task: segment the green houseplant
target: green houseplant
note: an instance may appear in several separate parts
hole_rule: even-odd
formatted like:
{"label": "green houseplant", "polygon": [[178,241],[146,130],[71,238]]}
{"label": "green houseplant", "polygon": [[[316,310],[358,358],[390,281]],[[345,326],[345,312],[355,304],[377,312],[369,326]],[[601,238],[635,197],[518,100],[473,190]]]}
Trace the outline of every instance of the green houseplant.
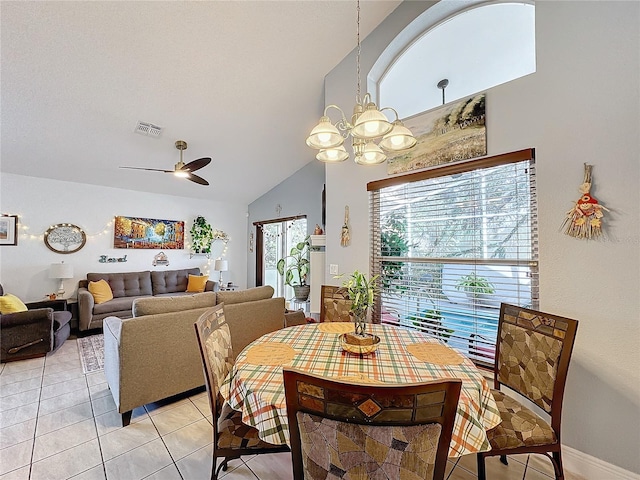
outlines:
{"label": "green houseplant", "polygon": [[446,328],[442,325],[444,318],[440,310],[434,309],[424,309],[406,318],[413,323],[412,324],[420,330],[428,333],[442,339],[447,342],[449,337],[454,333],[454,330]]}
{"label": "green houseplant", "polygon": [[343,287],[347,293],[352,303],[350,309],[353,315],[355,324],[355,333],[361,335],[365,334],[367,314],[372,306],[373,308],[375,301],[375,296],[377,292],[379,275],[368,278],[366,274],[355,270],[347,279],[343,281]]}
{"label": "green houseplant", "polygon": [[474,272],[472,272],[466,275],[461,276],[456,285],[456,289],[460,290],[465,292],[471,301],[488,298],[487,296],[495,293],[495,287],[487,278],[479,276]]}
{"label": "green houseplant", "polygon": [[310,237],[308,236],[303,240],[290,249],[290,254],[278,260],[276,267],[279,274],[284,276],[285,284],[291,286],[294,290],[296,299],[302,301],[307,301],[311,287],[306,282],[309,271],[309,261]]}
{"label": "green houseplant", "polygon": [[203,216],[197,216],[190,230],[190,232],[192,239],[192,248],[195,253],[203,253],[207,254],[211,253],[211,245],[214,240],[220,240],[226,243],[229,239],[228,235],[222,230],[213,229]]}
{"label": "green houseplant", "polygon": [[211,226],[203,216],[197,216],[194,220],[193,224],[190,230],[190,232],[192,239],[192,247],[195,253],[210,253],[211,247],[211,243],[214,239],[214,232]]}

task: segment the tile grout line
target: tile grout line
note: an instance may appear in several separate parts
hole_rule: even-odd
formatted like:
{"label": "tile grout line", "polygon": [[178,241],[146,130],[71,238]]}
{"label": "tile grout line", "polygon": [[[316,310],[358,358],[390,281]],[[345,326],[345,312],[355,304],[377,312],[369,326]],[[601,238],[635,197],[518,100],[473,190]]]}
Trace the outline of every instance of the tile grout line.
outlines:
{"label": "tile grout line", "polygon": [[[102,470],[104,474],[104,478],[107,479],[106,464],[102,448],[102,444],[100,440],[99,432],[97,427],[97,423],[96,412],[95,413],[93,402],[92,402],[90,389],[87,377],[87,373],[83,373],[89,398],[90,407],[92,414],[93,423],[96,434],[96,438],[100,455]],[[78,341],[76,338],[76,346],[78,346]],[[82,366],[82,362],[80,359],[81,364]]]}

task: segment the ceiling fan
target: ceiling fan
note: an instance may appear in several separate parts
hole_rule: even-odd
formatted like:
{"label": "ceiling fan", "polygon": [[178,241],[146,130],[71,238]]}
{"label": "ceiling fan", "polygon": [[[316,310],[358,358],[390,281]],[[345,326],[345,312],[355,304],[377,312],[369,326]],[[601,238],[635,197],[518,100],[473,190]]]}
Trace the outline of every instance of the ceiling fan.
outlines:
{"label": "ceiling fan", "polygon": [[206,166],[211,162],[211,158],[206,157],[195,160],[186,164],[183,161],[183,156],[182,152],[187,149],[187,142],[178,139],[175,144],[176,148],[180,151],[180,161],[174,165],[174,170],[170,170],[136,167],[121,166],[120,168],[163,172],[164,173],[173,173],[176,177],[186,178],[191,181],[203,185],[209,185],[209,182],[205,179],[193,173],[193,172]]}

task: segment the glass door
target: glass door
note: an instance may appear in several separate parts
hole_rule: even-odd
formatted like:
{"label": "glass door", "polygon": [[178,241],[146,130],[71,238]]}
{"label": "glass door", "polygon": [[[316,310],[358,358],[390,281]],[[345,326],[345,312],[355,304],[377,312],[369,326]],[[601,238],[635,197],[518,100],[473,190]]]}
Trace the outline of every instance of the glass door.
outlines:
{"label": "glass door", "polygon": [[259,222],[257,226],[258,244],[262,246],[261,256],[256,265],[257,269],[256,278],[262,278],[262,285],[271,285],[275,291],[274,296],[281,296],[288,300],[294,297],[293,288],[285,284],[282,276],[278,274],[276,267],[278,260],[286,256],[296,244],[304,240],[307,235],[307,224],[306,217],[290,218]]}

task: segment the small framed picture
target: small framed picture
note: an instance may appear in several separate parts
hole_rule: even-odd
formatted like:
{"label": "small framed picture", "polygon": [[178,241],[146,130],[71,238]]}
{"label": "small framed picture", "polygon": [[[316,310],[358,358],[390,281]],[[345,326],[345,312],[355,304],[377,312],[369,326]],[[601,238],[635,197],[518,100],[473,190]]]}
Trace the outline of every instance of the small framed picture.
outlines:
{"label": "small framed picture", "polygon": [[8,245],[13,246],[17,245],[17,237],[18,239],[17,231],[18,215],[2,215],[0,218],[0,246]]}

